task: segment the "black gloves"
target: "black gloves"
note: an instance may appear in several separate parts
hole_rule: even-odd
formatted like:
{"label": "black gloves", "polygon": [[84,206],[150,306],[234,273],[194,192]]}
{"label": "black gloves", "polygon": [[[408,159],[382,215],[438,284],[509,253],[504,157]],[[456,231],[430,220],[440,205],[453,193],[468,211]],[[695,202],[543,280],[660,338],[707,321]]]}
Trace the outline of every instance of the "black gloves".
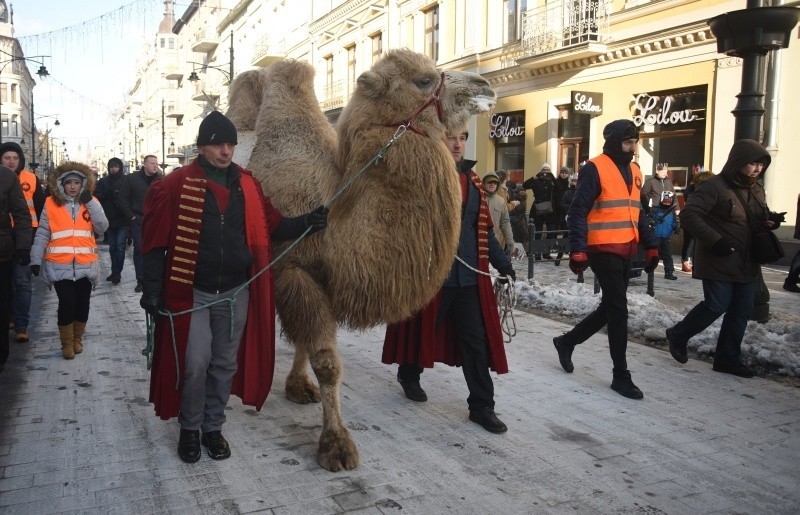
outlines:
{"label": "black gloves", "polygon": [[497,280],[504,285],[507,281],[506,277],[510,277],[512,282],[512,283],[516,281],[516,277],[514,269],[510,266],[500,268],[498,271],[504,277],[501,277]]}
{"label": "black gloves", "polygon": [[710,250],[714,255],[722,257],[727,256],[735,252],[735,245],[731,242],[726,241],[723,239],[721,239],[712,246]]}
{"label": "black gloves", "polygon": [[21,249],[17,249],[15,252],[15,258],[18,264],[22,266],[26,266],[30,264],[30,254],[29,250]]}
{"label": "black gloves", "polygon": [[310,228],[312,229],[309,234],[316,232],[325,228],[327,223],[328,208],[323,205],[318,207],[304,216],[304,223],[306,228]]}
{"label": "black gloves", "polygon": [[78,199],[81,204],[86,204],[92,200],[93,196],[92,197],[92,192],[87,189],[88,190],[85,190],[80,194]]}
{"label": "black gloves", "polygon": [[152,316],[157,316],[160,306],[161,302],[159,293],[143,293],[140,301],[140,305],[146,312]]}
{"label": "black gloves", "polygon": [[31,265],[31,269],[32,275],[38,277],[40,273],[40,265]]}
{"label": "black gloves", "polygon": [[785,221],[785,216],[786,212],[770,212],[768,216],[768,220],[773,222],[774,225],[769,229],[773,230],[779,228],[781,224]]}

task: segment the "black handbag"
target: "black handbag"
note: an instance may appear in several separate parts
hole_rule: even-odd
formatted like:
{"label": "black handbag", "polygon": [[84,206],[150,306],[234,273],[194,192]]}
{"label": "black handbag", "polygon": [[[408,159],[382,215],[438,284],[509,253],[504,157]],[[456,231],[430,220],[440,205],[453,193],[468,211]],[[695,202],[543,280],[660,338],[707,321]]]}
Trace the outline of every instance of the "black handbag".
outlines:
{"label": "black handbag", "polygon": [[535,215],[540,216],[548,215],[553,213],[553,203],[550,201],[545,201],[534,204],[535,210]]}
{"label": "black handbag", "polygon": [[[759,224],[755,223],[754,217],[748,205],[739,191],[735,188],[732,189],[742,203],[744,209],[750,225],[753,231],[751,235],[751,251],[754,261],[759,264],[766,264],[774,262],[784,257],[785,253],[779,240],[772,231],[764,228]],[[768,212],[768,208],[765,205],[765,211]]]}

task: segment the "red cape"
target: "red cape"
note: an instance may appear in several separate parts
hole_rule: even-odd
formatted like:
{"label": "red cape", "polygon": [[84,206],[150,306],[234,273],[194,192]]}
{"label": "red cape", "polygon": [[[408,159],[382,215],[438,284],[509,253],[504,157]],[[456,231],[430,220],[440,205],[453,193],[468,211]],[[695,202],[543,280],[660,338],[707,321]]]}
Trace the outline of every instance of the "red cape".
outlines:
{"label": "red cape", "polygon": [[[452,366],[460,366],[462,362],[461,347],[458,341],[453,321],[449,315],[437,327],[441,291],[423,309],[407,320],[387,326],[383,350],[382,362],[386,364],[416,364],[425,368],[432,368],[436,361]],[[509,372],[496,300],[490,277],[478,274],[478,292],[488,344],[489,368],[499,374]],[[485,233],[491,228],[485,194],[476,175],[472,172],[471,177],[481,195],[481,204],[478,228],[479,253],[478,269],[488,273],[489,269],[488,253]]]}
{"label": "red cape", "polygon": [[[142,234],[142,253],[160,247],[168,247],[162,286],[165,307],[173,313],[193,308],[192,285],[190,281],[171,280],[173,267],[187,269],[193,274],[194,267],[175,260],[174,248],[187,245],[186,240],[178,241],[176,231],[178,225],[187,225],[185,216],[178,218],[179,209],[189,203],[193,213],[198,209],[198,199],[204,198],[204,193],[195,193],[198,184],[204,185],[205,173],[196,161],[156,181],[149,189],[145,201]],[[250,283],[247,320],[238,352],[236,373],[233,379],[232,393],[240,397],[243,403],[260,410],[269,394],[274,372],[275,314],[272,284],[272,271],[268,270]],[[167,317],[157,317],[154,354],[151,372],[150,400],[155,406],[156,414],[164,420],[178,415],[181,396],[181,383],[178,376],[182,374],[188,336],[190,314],[174,317],[172,327]],[[246,235],[247,244],[254,259],[250,269],[250,277],[264,268],[271,260],[269,235],[282,219],[250,172],[236,166],[241,175],[240,182],[245,197]],[[187,201],[187,191],[195,197]],[[176,354],[180,369],[176,365]],[[174,346],[172,333],[174,327]]]}

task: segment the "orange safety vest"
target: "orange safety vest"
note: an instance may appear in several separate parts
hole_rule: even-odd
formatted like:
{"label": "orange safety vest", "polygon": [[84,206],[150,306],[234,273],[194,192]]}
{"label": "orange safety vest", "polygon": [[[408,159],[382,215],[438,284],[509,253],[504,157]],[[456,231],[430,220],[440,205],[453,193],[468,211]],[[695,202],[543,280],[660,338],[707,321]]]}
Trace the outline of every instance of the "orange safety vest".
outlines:
{"label": "orange safety vest", "polygon": [[98,260],[98,247],[94,235],[90,217],[85,205],[81,204],[77,215],[74,221],[68,210],[56,204],[52,197],[47,197],[45,204],[51,235],[45,254],[45,259],[52,262],[62,264],[68,264],[75,261],[79,264],[87,264]]}
{"label": "orange safety vest", "polygon": [[19,175],[19,179],[21,184],[21,188],[29,210],[31,217],[32,225],[33,229],[38,227],[38,219],[36,215],[36,211],[34,205],[33,198],[36,186],[36,175],[26,170],[22,170]]}
{"label": "orange safety vest", "polygon": [[628,186],[616,165],[608,155],[602,154],[590,160],[598,170],[601,191],[588,214],[587,219],[588,228],[587,245],[596,245],[635,242],[639,241],[638,223],[641,204],[642,172],[636,163],[630,163],[633,176],[633,186],[628,192]]}

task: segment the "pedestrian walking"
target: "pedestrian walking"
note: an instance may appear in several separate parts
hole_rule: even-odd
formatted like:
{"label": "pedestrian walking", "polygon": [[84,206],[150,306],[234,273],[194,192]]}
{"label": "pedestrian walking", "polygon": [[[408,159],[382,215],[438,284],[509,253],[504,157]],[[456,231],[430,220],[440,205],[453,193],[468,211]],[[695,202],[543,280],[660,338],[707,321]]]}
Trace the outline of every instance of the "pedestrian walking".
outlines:
{"label": "pedestrian walking", "polygon": [[681,221],[695,237],[695,259],[692,276],[703,281],[704,299],[688,312],[681,322],[666,330],[670,353],[680,364],[688,361],[687,345],[690,339],[704,330],[718,318],[724,314],[714,355],[713,370],[747,378],[753,377],[757,372],[741,360],[741,343],[752,308],[761,266],[754,260],[753,246],[753,233],[777,229],[783,220],[782,214],[770,211],[766,203],[764,190],[759,180],[769,167],[771,157],[764,147],[755,140],[743,139],[734,142],[722,171],[698,186],[681,214]]}
{"label": "pedestrian walking", "polygon": [[[682,271],[687,273],[692,271],[693,237],[683,226],[681,230],[683,238],[681,249]],[[700,174],[706,175],[702,165],[693,165],[691,170],[692,174],[688,179],[688,183],[683,192],[684,206],[696,188],[697,184],[701,181]]]}
{"label": "pedestrian walking", "polygon": [[645,272],[652,272],[658,264],[659,256],[652,230],[641,207],[642,174],[638,165],[632,162],[639,138],[637,126],[629,120],[615,120],[604,127],[603,136],[605,140],[602,154],[590,160],[581,168],[574,196],[568,212],[568,222],[570,242],[570,268],[576,275],[591,267],[601,287],[600,305],[567,333],[553,339],[560,363],[566,372],[573,373],[572,356],[575,346],[582,343],[606,325],[613,367],[611,388],[627,398],[642,399],[644,394],[633,382],[627,366],[626,355],[628,332],[627,290],[632,259],[637,253],[641,241],[646,248]]}
{"label": "pedestrian walking", "polygon": [[[541,240],[543,231],[546,227],[547,233],[547,239],[555,239],[558,220],[555,206],[561,200],[555,198],[556,188],[556,183],[549,164],[544,163],[535,177],[527,179],[523,184],[523,189],[531,189],[533,193],[533,202],[530,213],[530,218],[534,220],[535,232],[534,240]],[[538,260],[551,258],[549,253],[535,253],[534,259]]]}
{"label": "pedestrian walking", "polygon": [[[25,157],[22,148],[16,142],[7,142],[0,145],[0,164],[9,168],[17,174],[31,219],[34,237],[45,200],[45,194],[37,175],[25,169]],[[29,263],[23,264],[17,259],[12,265],[12,287],[7,290],[10,296],[11,318],[14,328],[16,341],[20,343],[28,342],[30,337],[28,330],[32,291],[31,269]]]}
{"label": "pedestrian walking", "polygon": [[493,434],[507,431],[507,427],[495,414],[494,388],[489,369],[499,374],[506,373],[508,369],[496,301],[488,272],[490,263],[504,276],[514,282],[515,274],[508,257],[498,242],[492,229],[486,197],[478,177],[473,170],[476,161],[464,160],[464,149],[469,134],[464,130],[457,130],[447,135],[445,143],[455,161],[460,181],[462,204],[462,221],[457,254],[449,276],[436,296],[422,309],[406,321],[389,325],[386,331],[382,360],[386,364],[399,363],[397,377],[407,398],[417,402],[427,402],[427,395],[420,385],[420,378],[423,368],[432,368],[435,360],[453,366],[461,366],[468,388],[469,419]]}
{"label": "pedestrian walking", "polygon": [[[800,285],[798,284],[800,281],[800,250],[797,251],[791,262],[788,275],[784,282],[783,287],[786,290],[791,292],[800,293]],[[799,193],[797,203],[796,218],[793,238],[800,240],[800,195]]]}
{"label": "pedestrian walking", "polygon": [[130,231],[130,237],[133,243],[133,258],[136,280],[135,292],[141,292],[143,276],[142,251],[142,237],[141,230],[145,196],[154,179],[161,175],[156,155],[146,155],[143,161],[143,165],[141,169],[125,176],[119,189],[118,206],[129,223]]}
{"label": "pedestrian walking", "polygon": [[9,333],[8,329],[10,309],[8,293],[11,289],[12,281],[12,269],[15,263],[26,267],[30,262],[30,251],[32,236],[31,214],[22,191],[22,186],[15,172],[6,166],[0,165],[0,372],[3,370],[9,356]]}
{"label": "pedestrian walking", "polygon": [[671,247],[671,237],[678,229],[676,216],[679,212],[676,202],[674,186],[671,179],[667,177],[667,165],[663,163],[658,163],[653,177],[647,179],[642,189],[642,196],[644,204],[644,210],[648,214],[655,224],[654,229],[659,251],[659,255],[664,267],[664,278],[668,280],[678,280],[674,272],[674,265]]}
{"label": "pedestrian walking", "polygon": [[83,351],[83,339],[89,315],[91,290],[96,283],[100,272],[96,237],[102,235],[108,227],[108,222],[99,201],[93,197],[94,175],[87,165],[76,162],[64,162],[51,172],[49,183],[50,195],[46,200],[39,226],[31,252],[31,265],[33,276],[39,276],[41,270],[46,283],[53,285],[58,297],[57,321],[63,358],[70,360]]}
{"label": "pedestrian walking", "polygon": [[98,181],[94,194],[100,201],[109,223],[109,227],[106,233],[106,240],[108,244],[111,266],[111,273],[106,277],[106,281],[110,281],[115,285],[120,283],[122,270],[124,266],[126,243],[129,233],[130,220],[120,208],[119,203],[120,190],[124,181],[123,166],[121,159],[114,157],[107,162],[107,175]]}
{"label": "pedestrian walking", "polygon": [[483,187],[485,192],[490,215],[493,223],[495,236],[502,247],[508,256],[512,256],[514,249],[514,241],[513,236],[506,199],[499,194],[500,184],[498,175],[494,172],[489,172],[483,176]]}
{"label": "pedestrian walking", "polygon": [[[316,231],[323,229],[327,222],[327,209],[322,206],[307,214],[291,218],[283,218],[248,170],[232,162],[238,134],[232,121],[215,110],[201,121],[197,138],[198,159],[153,182],[144,203],[143,244],[144,280],[140,305],[155,318],[155,348],[151,371],[150,399],[158,416],[165,420],[177,416],[181,428],[177,451],[182,462],[193,463],[200,459],[202,443],[211,459],[222,460],[231,456],[230,447],[221,430],[226,420],[225,411],[231,393],[241,397],[244,404],[261,408],[270,389],[274,364],[275,317],[271,270],[257,276],[271,261],[270,242],[297,238],[307,230]],[[191,309],[191,313],[171,318],[157,316],[162,309],[175,313]]]}

